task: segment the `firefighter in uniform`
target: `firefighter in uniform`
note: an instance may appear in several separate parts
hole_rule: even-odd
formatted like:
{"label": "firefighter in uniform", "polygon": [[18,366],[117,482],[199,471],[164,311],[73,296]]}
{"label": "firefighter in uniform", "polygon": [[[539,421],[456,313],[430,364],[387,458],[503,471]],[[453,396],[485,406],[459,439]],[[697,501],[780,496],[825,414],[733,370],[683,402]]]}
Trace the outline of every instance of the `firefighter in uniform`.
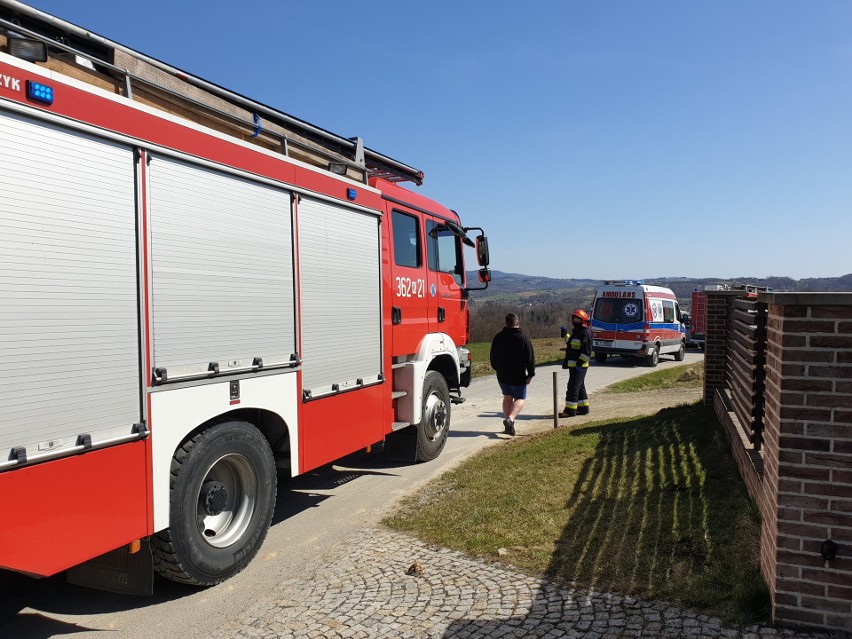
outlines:
{"label": "firefighter in uniform", "polygon": [[588,327],[590,323],[590,317],[586,311],[579,309],[572,312],[572,330],[566,341],[566,355],[561,367],[569,369],[569,380],[567,385],[565,407],[563,411],[559,413],[559,417],[571,417],[579,414],[584,415],[589,413],[589,401],[584,382],[592,354],[592,335]]}

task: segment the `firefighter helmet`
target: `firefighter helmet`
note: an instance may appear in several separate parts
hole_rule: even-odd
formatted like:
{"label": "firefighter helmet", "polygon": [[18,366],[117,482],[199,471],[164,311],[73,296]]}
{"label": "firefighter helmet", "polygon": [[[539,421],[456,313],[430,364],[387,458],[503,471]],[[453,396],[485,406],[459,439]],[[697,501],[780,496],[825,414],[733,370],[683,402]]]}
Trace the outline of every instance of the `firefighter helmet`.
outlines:
{"label": "firefighter helmet", "polygon": [[572,321],[575,317],[580,319],[583,326],[589,326],[590,322],[590,318],[587,312],[581,309],[576,309],[572,314]]}

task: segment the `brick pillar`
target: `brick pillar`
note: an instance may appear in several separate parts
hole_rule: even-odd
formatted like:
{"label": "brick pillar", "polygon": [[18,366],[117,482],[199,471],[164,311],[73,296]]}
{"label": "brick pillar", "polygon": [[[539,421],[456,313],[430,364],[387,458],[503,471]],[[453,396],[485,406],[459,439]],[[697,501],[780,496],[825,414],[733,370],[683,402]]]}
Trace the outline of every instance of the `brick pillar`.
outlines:
{"label": "brick pillar", "polygon": [[703,403],[707,406],[713,406],[713,398],[716,389],[724,387],[727,337],[731,300],[742,295],[742,291],[707,291],[707,310],[705,338],[704,383]]}
{"label": "brick pillar", "polygon": [[[773,620],[783,625],[801,625],[852,632],[852,294],[810,293],[761,294],[760,299],[768,304],[764,450],[764,500],[761,545],[761,567],[772,596]],[[821,556],[821,548],[826,539],[838,544],[837,558],[828,562]]]}

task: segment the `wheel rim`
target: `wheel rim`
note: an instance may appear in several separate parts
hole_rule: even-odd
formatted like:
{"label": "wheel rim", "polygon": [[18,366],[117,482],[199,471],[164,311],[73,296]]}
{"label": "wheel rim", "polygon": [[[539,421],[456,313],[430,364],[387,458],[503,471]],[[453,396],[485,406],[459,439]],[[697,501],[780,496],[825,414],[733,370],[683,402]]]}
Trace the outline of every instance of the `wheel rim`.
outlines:
{"label": "wheel rim", "polygon": [[447,414],[447,405],[437,393],[431,393],[427,399],[424,409],[424,418],[425,426],[424,433],[430,441],[434,441],[439,438],[446,428]]}
{"label": "wheel rim", "polygon": [[227,454],[212,464],[205,475],[198,493],[197,504],[197,528],[203,540],[211,546],[221,548],[229,546],[241,538],[249,527],[256,506],[257,494],[257,479],[252,466],[245,456],[237,454]]}

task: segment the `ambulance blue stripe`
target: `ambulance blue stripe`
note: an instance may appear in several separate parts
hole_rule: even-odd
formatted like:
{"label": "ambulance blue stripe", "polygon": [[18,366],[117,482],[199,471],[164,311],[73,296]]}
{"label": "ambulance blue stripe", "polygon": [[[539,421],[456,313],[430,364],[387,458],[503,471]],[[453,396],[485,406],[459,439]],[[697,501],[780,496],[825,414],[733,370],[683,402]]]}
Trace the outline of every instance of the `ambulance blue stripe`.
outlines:
{"label": "ambulance blue stripe", "polygon": [[641,330],[644,324],[643,322],[627,323],[610,323],[597,320],[592,320],[592,327],[610,331],[621,330]]}
{"label": "ambulance blue stripe", "polygon": [[663,329],[679,331],[681,326],[676,323],[652,323],[649,325],[651,329],[656,329],[660,330]]}

